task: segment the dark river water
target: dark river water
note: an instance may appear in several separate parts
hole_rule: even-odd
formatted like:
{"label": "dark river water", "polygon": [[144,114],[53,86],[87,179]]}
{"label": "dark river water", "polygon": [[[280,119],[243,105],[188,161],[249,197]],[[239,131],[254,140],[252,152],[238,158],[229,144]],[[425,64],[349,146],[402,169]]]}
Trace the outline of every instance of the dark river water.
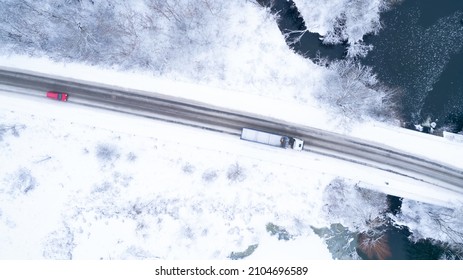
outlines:
{"label": "dark river water", "polygon": [[[372,67],[381,82],[391,87],[400,89],[401,94],[393,98],[399,102],[399,112],[407,128],[413,128],[413,124],[419,124],[429,117],[437,123],[437,128],[444,128],[448,131],[457,132],[463,130],[463,0],[406,0],[381,15],[383,29],[376,35],[367,35],[364,39],[365,43],[373,45],[373,49],[366,57],[361,59],[361,63]],[[430,240],[421,240],[413,244],[408,238],[412,233],[405,227],[396,227],[391,224],[387,231],[387,251],[393,254],[388,259],[437,259],[445,256],[452,258],[456,257],[446,244]],[[314,61],[320,56],[330,60],[345,59],[345,45],[327,46],[322,44],[317,33],[306,32],[299,40],[293,40],[301,34],[294,33],[286,38],[289,47],[299,54]],[[293,2],[285,0],[257,0],[261,5],[271,7],[271,11],[280,15],[278,25],[283,34],[291,30],[305,30],[305,24]],[[390,197],[390,213],[395,215],[400,212],[401,198]],[[369,259],[366,255],[358,252],[362,258]]]}
{"label": "dark river water", "polygon": [[[457,132],[463,130],[463,0],[405,0],[389,11],[382,14],[381,19],[383,27],[378,35],[367,35],[364,39],[365,43],[373,45],[373,49],[366,57],[361,59],[362,64],[371,66],[377,74],[381,82],[391,87],[401,89],[402,94],[393,99],[398,100],[400,116],[409,128],[413,128],[412,124],[418,124],[429,117],[433,120],[437,120],[438,128],[446,127],[449,131]],[[345,55],[345,45],[326,46],[322,44],[318,33],[306,32],[299,40],[295,40],[300,34],[294,33],[285,38],[290,48],[305,57],[315,60],[317,56],[325,57],[331,60],[336,59],[343,59]],[[272,12],[280,14],[278,25],[283,34],[291,30],[305,30],[305,24],[296,7],[292,1],[276,0],[271,7]],[[270,6],[270,0],[260,0],[261,5]]]}
{"label": "dark river water", "polygon": [[384,27],[377,36],[365,36],[365,42],[375,47],[362,62],[373,67],[380,80],[390,86],[402,88],[403,92],[401,98],[401,113],[405,121],[418,123],[429,117],[434,120],[438,119],[437,123],[440,127],[453,125],[453,132],[461,131],[463,127],[463,1],[457,0],[405,0],[393,9],[381,15]]}

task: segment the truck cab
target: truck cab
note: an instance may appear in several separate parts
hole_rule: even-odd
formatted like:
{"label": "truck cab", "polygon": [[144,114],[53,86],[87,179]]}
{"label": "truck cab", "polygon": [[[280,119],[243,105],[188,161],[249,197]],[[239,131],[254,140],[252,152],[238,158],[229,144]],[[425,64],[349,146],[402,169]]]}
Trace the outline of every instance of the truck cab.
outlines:
{"label": "truck cab", "polygon": [[300,139],[286,136],[282,136],[280,140],[281,146],[283,148],[289,148],[300,151],[304,148],[303,147],[304,142]]}
{"label": "truck cab", "polygon": [[290,142],[289,142],[292,149],[299,151],[301,151],[303,148],[304,143],[303,140],[296,138],[290,138]]}

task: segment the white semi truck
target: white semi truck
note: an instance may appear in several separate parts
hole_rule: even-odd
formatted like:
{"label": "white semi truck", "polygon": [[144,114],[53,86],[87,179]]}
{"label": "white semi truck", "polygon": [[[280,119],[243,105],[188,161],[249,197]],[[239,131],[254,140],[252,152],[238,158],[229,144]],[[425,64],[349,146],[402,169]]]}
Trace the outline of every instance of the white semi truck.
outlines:
{"label": "white semi truck", "polygon": [[241,139],[244,140],[273,146],[285,148],[290,148],[294,150],[301,151],[303,148],[304,142],[300,139],[288,136],[275,134],[257,130],[248,128],[242,128]]}

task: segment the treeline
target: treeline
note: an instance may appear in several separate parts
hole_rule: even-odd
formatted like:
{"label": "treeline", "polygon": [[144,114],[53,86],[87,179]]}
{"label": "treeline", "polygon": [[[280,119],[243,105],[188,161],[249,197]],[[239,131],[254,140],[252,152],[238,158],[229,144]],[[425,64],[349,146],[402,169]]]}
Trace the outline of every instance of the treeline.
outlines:
{"label": "treeline", "polygon": [[161,71],[167,60],[193,52],[199,47],[209,45],[216,30],[224,4],[220,1],[200,0],[136,0],[132,1],[116,0],[26,0],[22,1],[2,0],[0,4],[0,39],[3,51],[7,53],[19,53],[37,55],[46,55],[54,59],[70,61],[82,61],[94,64],[118,65],[124,68],[139,67]]}

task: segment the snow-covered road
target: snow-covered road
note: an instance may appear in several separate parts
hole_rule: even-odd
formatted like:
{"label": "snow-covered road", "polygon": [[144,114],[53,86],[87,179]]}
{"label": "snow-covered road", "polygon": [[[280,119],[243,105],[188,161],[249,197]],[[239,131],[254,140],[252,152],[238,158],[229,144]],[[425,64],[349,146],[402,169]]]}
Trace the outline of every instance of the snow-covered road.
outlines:
{"label": "snow-covered road", "polygon": [[[430,160],[425,157],[402,150],[395,149],[390,146],[296,124],[282,121],[245,112],[241,112],[180,98],[149,92],[138,91],[75,80],[68,81],[60,77],[46,75],[7,69],[2,69],[0,79],[4,83],[18,88],[25,87],[24,93],[32,89],[39,93],[49,88],[70,93],[77,103],[86,103],[98,107],[154,118],[166,119],[170,121],[186,124],[193,124],[198,127],[230,132],[237,135],[242,127],[253,127],[266,131],[272,131],[285,135],[291,135],[303,138],[307,142],[305,150],[324,157],[330,157],[337,161],[344,161],[350,165],[360,165],[360,169],[365,168],[370,170],[363,172],[355,172],[355,177],[371,188],[390,194],[444,206],[463,202],[463,170],[449,164]],[[378,171],[385,174],[376,177],[372,180],[370,174]],[[328,172],[329,168],[319,171]],[[349,179],[353,176],[343,175]],[[346,166],[343,170],[350,170]]]}

